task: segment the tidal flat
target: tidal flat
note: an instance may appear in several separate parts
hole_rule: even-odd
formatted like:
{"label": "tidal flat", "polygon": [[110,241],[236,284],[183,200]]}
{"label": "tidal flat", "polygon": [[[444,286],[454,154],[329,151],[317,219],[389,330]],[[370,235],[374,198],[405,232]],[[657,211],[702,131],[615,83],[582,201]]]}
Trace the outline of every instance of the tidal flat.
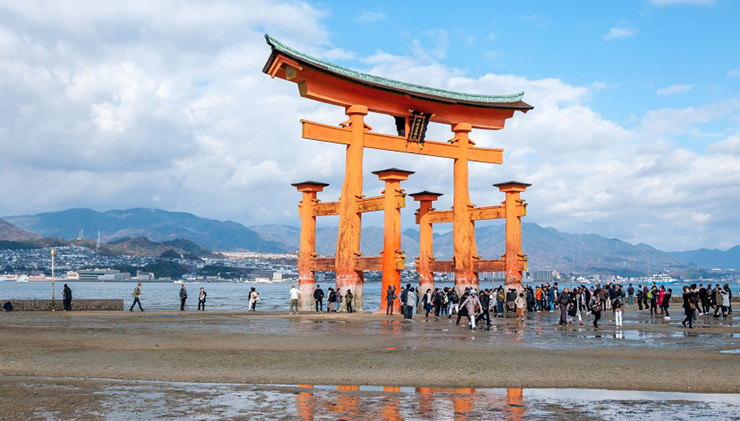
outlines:
{"label": "tidal flat", "polygon": [[[0,387],[0,404],[11,419],[114,419],[122,413],[140,414],[139,418],[236,418],[303,419],[296,396],[307,396],[323,404],[312,406],[314,419],[360,418],[369,411],[383,411],[384,401],[399,401],[399,417],[409,419],[458,418],[453,397],[480,402],[464,413],[471,415],[500,411],[503,416],[521,407],[528,418],[548,415],[549,408],[565,415],[574,410],[575,419],[592,419],[594,402],[617,400],[620,393],[638,393],[632,401],[650,401],[656,392],[691,393],[664,398],[671,402],[693,402],[685,408],[703,407],[713,413],[735,416],[740,388],[740,329],[731,320],[701,316],[695,329],[684,329],[678,320],[670,321],[627,310],[623,328],[615,328],[607,313],[601,328],[580,325],[558,328],[556,312],[535,313],[520,325],[512,318],[494,319],[490,329],[471,330],[444,317],[438,321],[417,315],[412,322],[384,315],[308,313],[293,317],[283,313],[203,312],[194,311],[7,313],[0,315],[0,372],[5,380]],[[485,406],[477,396],[505,396],[522,394],[520,406]],[[439,413],[420,413],[425,391],[431,393]],[[603,407],[616,418],[626,415],[627,404]],[[344,412],[330,410],[347,397],[358,400]],[[284,402],[289,395],[290,406],[262,405],[258,409],[243,402]],[[711,397],[726,396],[727,405],[710,404]]]}

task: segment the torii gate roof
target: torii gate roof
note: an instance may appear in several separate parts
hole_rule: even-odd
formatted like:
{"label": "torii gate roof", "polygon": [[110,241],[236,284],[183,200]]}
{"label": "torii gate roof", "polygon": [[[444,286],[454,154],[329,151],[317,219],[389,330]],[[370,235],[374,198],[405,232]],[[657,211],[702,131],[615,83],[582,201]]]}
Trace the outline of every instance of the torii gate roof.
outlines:
{"label": "torii gate roof", "polygon": [[296,50],[265,34],[266,41],[272,48],[272,52],[262,71],[272,76],[298,83],[300,95],[315,100],[342,106],[365,105],[372,111],[400,117],[408,116],[412,110],[419,112],[432,113],[431,121],[450,124],[469,123],[474,127],[492,129],[502,129],[504,121],[512,116],[515,111],[527,112],[534,107],[522,101],[525,92],[509,95],[486,95],[454,92],[393,80],[360,72],[323,61]]}

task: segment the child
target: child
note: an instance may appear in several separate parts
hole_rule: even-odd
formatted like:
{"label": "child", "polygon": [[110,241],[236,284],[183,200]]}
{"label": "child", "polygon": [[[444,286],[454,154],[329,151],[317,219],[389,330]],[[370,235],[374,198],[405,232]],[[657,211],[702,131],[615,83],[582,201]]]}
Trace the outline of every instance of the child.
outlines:
{"label": "child", "polygon": [[518,320],[524,320],[524,309],[526,305],[526,301],[524,297],[524,293],[519,293],[519,296],[514,300],[517,321]]}

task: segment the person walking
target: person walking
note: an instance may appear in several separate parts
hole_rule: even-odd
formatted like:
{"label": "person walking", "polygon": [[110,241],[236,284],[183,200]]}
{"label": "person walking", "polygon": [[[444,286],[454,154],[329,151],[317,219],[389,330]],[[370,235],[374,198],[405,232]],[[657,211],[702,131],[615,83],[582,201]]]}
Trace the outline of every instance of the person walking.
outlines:
{"label": "person walking", "polygon": [[251,289],[248,298],[249,308],[248,312],[256,312],[256,304],[259,300],[259,293],[257,292],[255,287],[251,287]]}
{"label": "person walking", "polygon": [[591,305],[591,311],[594,316],[593,326],[598,329],[598,321],[601,317],[602,306],[601,305],[601,301],[595,293],[592,297],[590,305]]}
{"label": "person walking", "polygon": [[[719,284],[717,284],[716,294],[718,295],[716,308],[721,311],[722,317],[724,318],[728,316],[728,310],[730,306],[731,298],[729,287],[729,284],[725,284],[724,288],[720,288]],[[715,311],[714,317],[719,317],[718,313],[719,312]]]}
{"label": "person walking", "polygon": [[486,320],[486,327],[490,327],[491,323],[490,313],[491,299],[490,291],[487,289],[481,292],[479,298],[481,305],[481,313],[477,316],[476,321],[477,322],[484,319]]}
{"label": "person walking", "polygon": [[411,320],[413,316],[415,306],[417,301],[415,292],[413,287],[409,287],[407,290],[405,313],[407,319]]}
{"label": "person walking", "polygon": [[693,328],[693,314],[696,309],[696,303],[695,305],[693,294],[690,290],[688,286],[683,286],[683,307],[685,311],[686,318],[682,322],[683,327],[687,327],[687,321],[688,323],[688,328]]}
{"label": "person walking", "polygon": [[451,318],[453,314],[457,314],[459,311],[459,304],[460,298],[454,288],[450,288],[448,294],[448,299],[451,304],[451,310],[449,311],[448,318]]}
{"label": "person walking", "polygon": [[299,299],[301,294],[299,289],[296,288],[295,285],[291,285],[291,289],[289,290],[290,302],[290,307],[289,314],[293,314],[293,310],[295,307],[295,314],[298,315],[299,313]]}
{"label": "person walking", "polygon": [[432,293],[431,289],[427,289],[427,290],[423,296],[422,300],[422,304],[425,311],[425,318],[428,319],[429,315],[432,310]]}
{"label": "person walking", "polygon": [[205,310],[205,306],[207,294],[203,287],[201,287],[199,292],[198,299],[198,309],[199,311],[203,311]]}
{"label": "person walking", "polygon": [[567,317],[567,312],[568,306],[570,302],[570,297],[569,290],[566,286],[561,294],[559,294],[557,301],[558,307],[559,305],[560,315],[559,326],[565,326],[568,324]]}
{"label": "person walking", "polygon": [[612,303],[612,307],[615,319],[615,324],[618,328],[622,326],[622,320],[624,303],[621,297],[616,297]]}
{"label": "person walking", "polygon": [[408,283],[405,288],[403,288],[400,294],[400,301],[402,314],[406,319],[406,304],[408,297],[408,292],[411,287]]}
{"label": "person walking", "polygon": [[628,305],[632,306],[633,304],[633,297],[635,293],[635,290],[631,283],[630,283],[627,289],[628,297]]}
{"label": "person walking", "polygon": [[185,284],[182,284],[181,288],[179,292],[179,295],[181,303],[180,307],[180,311],[184,311],[185,304],[187,297],[187,293]]}
{"label": "person walking", "polygon": [[665,313],[664,319],[666,320],[670,320],[671,319],[669,311],[670,302],[672,295],[672,290],[670,287],[664,294],[662,305],[663,312]]}
{"label": "person walking", "polygon": [[333,288],[329,286],[328,291],[327,308],[327,312],[336,311],[334,308],[335,308],[336,304],[336,294]]}
{"label": "person walking", "polygon": [[460,305],[461,308],[465,308],[468,316],[469,322],[469,327],[472,331],[476,329],[476,319],[478,311],[482,307],[480,299],[478,297],[477,293],[473,290],[464,301]]}
{"label": "person walking", "polygon": [[347,289],[347,292],[344,297],[345,302],[348,314],[353,312],[353,299],[354,297],[350,289]]}
{"label": "person walking", "polygon": [[335,296],[336,300],[335,304],[336,306],[335,310],[338,314],[341,310],[341,305],[343,301],[343,297],[339,288],[337,288],[335,292]]}
{"label": "person walking", "polygon": [[730,288],[728,283],[724,284],[724,288],[727,294],[728,300],[728,306],[727,304],[728,310],[728,315],[732,315],[732,292]]}
{"label": "person walking", "polygon": [[134,289],[133,294],[134,299],[129,311],[133,311],[134,306],[138,303],[139,307],[141,311],[144,311],[141,304],[140,297],[142,293],[142,285],[140,282]]}
{"label": "person walking", "polygon": [[316,312],[322,312],[323,310],[323,306],[324,292],[321,288],[320,285],[317,284],[315,289],[313,295],[315,302],[315,308]]}
{"label": "person walking", "polygon": [[71,311],[72,291],[67,284],[64,284],[63,291],[62,290],[63,304],[63,311]]}
{"label": "person walking", "polygon": [[648,294],[648,298],[650,299],[650,312],[651,316],[657,316],[658,312],[657,301],[659,293],[656,285],[654,283],[651,289]]}
{"label": "person walking", "polygon": [[524,322],[524,310],[526,305],[526,301],[524,293],[519,293],[519,297],[515,298],[513,302],[515,313],[517,323],[520,321]]}
{"label": "person walking", "polygon": [[386,315],[393,315],[394,306],[396,297],[396,290],[395,286],[391,285],[389,285],[387,290],[386,293],[386,300],[387,304],[386,309]]}

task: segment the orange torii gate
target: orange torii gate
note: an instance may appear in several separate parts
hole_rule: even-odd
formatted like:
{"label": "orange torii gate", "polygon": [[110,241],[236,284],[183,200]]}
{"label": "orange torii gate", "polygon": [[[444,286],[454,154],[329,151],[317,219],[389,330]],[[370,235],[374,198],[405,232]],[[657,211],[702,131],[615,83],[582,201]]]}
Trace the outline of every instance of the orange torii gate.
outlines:
{"label": "orange torii gate", "polygon": [[470,270],[474,273],[500,271],[506,273],[507,286],[517,288],[515,280],[521,280],[521,271],[526,270],[526,255],[522,254],[521,231],[521,217],[526,215],[526,203],[518,197],[530,184],[511,181],[493,185],[506,194],[502,205],[476,208],[471,205],[468,210],[469,222],[474,225],[473,221],[506,218],[506,250],[501,259],[491,260],[483,260],[476,254],[474,237],[471,241],[472,247],[459,250],[455,249],[454,259],[449,261],[438,261],[433,255],[433,224],[449,222],[455,223],[454,210],[436,211],[431,205],[443,194],[425,191],[411,194],[415,201],[419,201],[419,208],[416,214],[416,221],[419,226],[419,255],[416,261],[416,268],[419,275],[419,288],[423,293],[428,289],[434,289],[434,272],[448,272],[457,273],[462,266],[464,271]]}
{"label": "orange torii gate", "polygon": [[[521,250],[521,234],[519,218],[524,214],[518,196],[527,185],[520,183],[508,183],[501,191],[507,192],[507,199],[501,209],[474,208],[470,200],[468,186],[468,162],[503,163],[503,150],[478,147],[468,138],[472,129],[502,129],[506,120],[517,111],[526,112],[533,108],[522,101],[523,93],[506,96],[475,95],[441,90],[391,80],[354,71],[319,60],[293,49],[266,35],[267,42],[273,50],[263,70],[266,74],[296,83],[302,97],[343,107],[349,119],[338,127],[302,120],[303,138],[347,145],[345,176],[340,199],[330,205],[339,216],[339,230],[335,257],[326,262],[316,257],[309,233],[304,238],[303,229],[315,230],[315,214],[305,210],[310,202],[316,206],[317,183],[299,183],[295,186],[305,195],[301,205],[302,228],[299,261],[301,289],[307,292],[314,286],[312,270],[335,270],[337,288],[343,291],[350,289],[358,299],[357,309],[362,309],[363,270],[377,270],[378,264],[369,265],[361,258],[360,247],[361,217],[367,199],[362,195],[363,179],[363,152],[365,147],[390,151],[454,159],[454,185],[453,208],[448,215],[453,225],[454,257],[452,261],[456,288],[478,287],[477,270],[501,267],[500,260],[488,266],[477,257],[474,226],[474,220],[505,217],[507,222],[506,254],[503,259],[507,286],[521,288],[521,272],[526,269],[526,259]],[[370,111],[389,115],[395,118],[398,136],[376,133],[365,123],[364,118]],[[424,138],[428,122],[450,124],[454,137],[447,142],[429,141]],[[401,258],[399,233],[398,244],[388,239],[397,235],[386,219],[383,258],[396,261]],[[396,269],[386,272],[386,265],[380,265],[383,269],[383,292],[392,284],[400,291],[400,279],[396,275]],[[400,207],[383,207],[386,213]]]}

